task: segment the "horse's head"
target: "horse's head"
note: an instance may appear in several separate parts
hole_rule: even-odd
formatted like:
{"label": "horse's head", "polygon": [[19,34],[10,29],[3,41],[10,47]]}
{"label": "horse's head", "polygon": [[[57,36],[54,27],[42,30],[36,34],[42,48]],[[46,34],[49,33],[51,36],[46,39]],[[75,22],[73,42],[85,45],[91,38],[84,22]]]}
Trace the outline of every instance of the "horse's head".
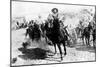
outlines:
{"label": "horse's head", "polygon": [[48,28],[53,28],[53,20],[52,19],[49,19],[47,20]]}
{"label": "horse's head", "polygon": [[59,19],[48,19],[50,20],[46,20],[46,25],[45,25],[47,29],[51,29],[49,28],[56,30],[56,29],[60,29],[60,23]]}

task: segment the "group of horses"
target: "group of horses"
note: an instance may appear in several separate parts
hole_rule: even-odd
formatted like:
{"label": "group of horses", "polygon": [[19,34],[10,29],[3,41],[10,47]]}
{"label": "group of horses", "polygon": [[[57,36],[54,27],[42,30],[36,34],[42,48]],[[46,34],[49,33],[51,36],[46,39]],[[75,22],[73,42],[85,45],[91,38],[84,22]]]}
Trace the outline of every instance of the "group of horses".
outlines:
{"label": "group of horses", "polygon": [[63,29],[60,28],[60,23],[62,22],[58,19],[54,19],[53,21],[51,20],[46,20],[45,23],[43,23],[39,25],[38,24],[34,22],[35,23],[30,24],[26,30],[26,32],[25,36],[29,35],[29,38],[33,40],[31,41],[36,40],[37,41],[42,37],[44,37],[47,43],[50,43],[47,41],[51,41],[52,43],[50,44],[53,44],[55,49],[55,53],[54,54],[58,53],[57,52],[56,49],[56,45],[58,48],[61,56],[61,60],[63,60],[62,53],[63,55],[62,51],[61,46],[62,43],[64,50],[64,55],[68,54],[66,52],[66,41],[68,38],[68,34],[67,30]]}
{"label": "group of horses", "polygon": [[91,46],[90,44],[91,40],[90,37],[92,36],[93,47],[95,48],[96,44],[96,24],[92,24],[90,21],[89,24],[85,27],[81,28],[77,27],[75,28],[77,35],[80,35],[80,37],[79,37],[82,41],[84,45]]}
{"label": "group of horses", "polygon": [[[66,31],[66,26],[65,28],[61,28],[61,26],[62,22],[58,19],[49,20],[51,19],[45,21],[45,23],[39,24],[35,23],[37,22],[32,21],[28,22],[30,23],[26,25],[25,23],[22,27],[23,29],[25,26],[26,30],[25,36],[29,35],[29,37],[32,41],[35,40],[37,41],[41,39],[41,37],[45,38],[46,41],[49,45],[49,41],[53,43],[50,44],[53,44],[55,49],[55,53],[54,54],[58,53],[57,52],[56,49],[56,45],[58,47],[60,54],[61,60],[63,60],[63,56],[61,55],[63,55],[61,47],[61,45],[63,45],[64,51],[64,55],[66,55],[67,54],[66,49],[66,42],[67,40],[67,45],[69,45],[68,40],[69,42],[68,38],[70,33],[68,33],[67,29]],[[81,37],[80,37],[83,42],[83,45],[85,41],[86,45],[90,46],[90,35],[92,35],[93,39],[93,45],[95,48],[96,34],[96,29],[95,25],[93,26],[89,24],[86,28],[85,26],[84,29],[82,29],[78,27],[75,28],[75,30],[78,36],[80,33]]]}

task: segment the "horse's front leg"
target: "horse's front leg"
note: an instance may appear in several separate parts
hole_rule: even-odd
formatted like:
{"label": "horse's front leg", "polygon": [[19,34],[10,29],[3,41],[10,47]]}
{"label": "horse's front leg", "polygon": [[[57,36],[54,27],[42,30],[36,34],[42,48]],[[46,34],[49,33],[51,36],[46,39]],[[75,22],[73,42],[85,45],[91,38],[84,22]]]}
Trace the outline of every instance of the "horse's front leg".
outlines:
{"label": "horse's front leg", "polygon": [[84,40],[84,36],[82,36],[82,41],[84,46],[85,45]]}
{"label": "horse's front leg", "polygon": [[54,45],[55,53],[54,54],[58,53],[57,52],[56,49],[56,45],[57,44],[53,43]]}
{"label": "horse's front leg", "polygon": [[65,42],[63,42],[64,52],[65,52],[64,55],[68,54],[66,53],[66,49]]}
{"label": "horse's front leg", "polygon": [[91,46],[90,43],[90,35],[88,38],[88,45]]}
{"label": "horse's front leg", "polygon": [[57,44],[61,57],[61,61],[62,59],[63,61],[62,52],[60,44]]}
{"label": "horse's front leg", "polygon": [[89,45],[88,42],[88,38],[86,37],[85,39],[87,47]]}

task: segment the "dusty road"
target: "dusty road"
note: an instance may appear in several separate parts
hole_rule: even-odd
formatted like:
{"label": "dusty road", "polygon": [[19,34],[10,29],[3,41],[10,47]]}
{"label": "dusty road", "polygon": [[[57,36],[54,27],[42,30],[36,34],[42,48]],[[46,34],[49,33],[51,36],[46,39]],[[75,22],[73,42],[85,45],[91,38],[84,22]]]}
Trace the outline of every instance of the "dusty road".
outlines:
{"label": "dusty road", "polygon": [[[67,55],[63,57],[63,61],[60,61],[60,55],[58,49],[57,50],[57,54],[53,56],[48,57],[50,58],[40,59],[31,59],[33,60],[29,59],[24,59],[18,56],[23,54],[22,53],[22,52],[17,49],[21,47],[22,47],[21,43],[26,41],[24,34],[25,33],[25,29],[21,29],[19,30],[15,30],[17,31],[13,30],[12,33],[12,46],[11,44],[12,48],[12,58],[17,58],[17,61],[11,65],[29,65],[34,64],[32,65],[37,64],[41,64],[56,63],[68,62],[72,62],[87,61],[95,61],[95,50],[91,47],[92,48],[84,46],[83,46],[81,42],[76,44],[72,44],[75,46],[73,47],[67,47],[66,45],[67,50],[65,51],[67,51]],[[33,42],[31,46],[28,48],[40,47],[44,49],[48,49],[52,51],[53,53],[54,51],[54,47],[52,46],[48,46],[45,42],[43,38],[42,40],[37,43],[38,42]]]}

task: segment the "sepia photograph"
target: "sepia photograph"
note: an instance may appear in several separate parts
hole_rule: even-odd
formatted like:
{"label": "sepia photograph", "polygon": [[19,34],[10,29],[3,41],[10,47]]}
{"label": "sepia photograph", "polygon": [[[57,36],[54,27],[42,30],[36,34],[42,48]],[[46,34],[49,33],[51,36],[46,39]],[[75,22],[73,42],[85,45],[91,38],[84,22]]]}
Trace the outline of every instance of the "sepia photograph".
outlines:
{"label": "sepia photograph", "polygon": [[63,3],[55,3],[47,2],[29,1],[11,0],[10,7],[10,20],[11,18],[10,25],[10,42],[11,40],[10,48],[11,52],[10,53],[10,62],[12,67],[19,66],[32,66],[37,65],[56,64],[61,64],[85,62],[95,62],[96,60],[96,6],[94,5],[73,4]]}

